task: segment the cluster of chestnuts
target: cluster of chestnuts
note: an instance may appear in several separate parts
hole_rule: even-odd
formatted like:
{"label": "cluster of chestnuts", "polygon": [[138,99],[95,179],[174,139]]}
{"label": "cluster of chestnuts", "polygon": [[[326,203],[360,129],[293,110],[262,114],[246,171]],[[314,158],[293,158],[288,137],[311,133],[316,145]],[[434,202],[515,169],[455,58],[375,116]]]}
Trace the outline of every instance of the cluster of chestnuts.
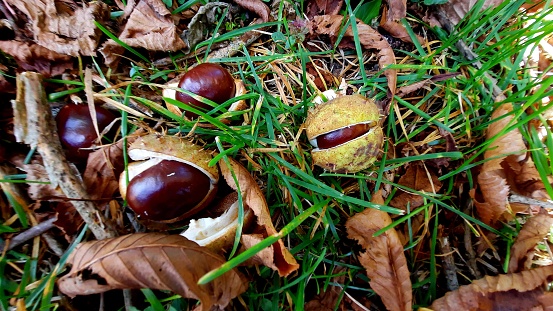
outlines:
{"label": "cluster of chestnuts", "polygon": [[318,105],[309,113],[305,123],[307,138],[315,148],[311,151],[314,164],[333,172],[343,173],[347,172],[354,173],[365,169],[375,162],[381,150],[384,139],[383,132],[379,124],[380,115],[378,108],[373,101],[360,95],[344,95]]}

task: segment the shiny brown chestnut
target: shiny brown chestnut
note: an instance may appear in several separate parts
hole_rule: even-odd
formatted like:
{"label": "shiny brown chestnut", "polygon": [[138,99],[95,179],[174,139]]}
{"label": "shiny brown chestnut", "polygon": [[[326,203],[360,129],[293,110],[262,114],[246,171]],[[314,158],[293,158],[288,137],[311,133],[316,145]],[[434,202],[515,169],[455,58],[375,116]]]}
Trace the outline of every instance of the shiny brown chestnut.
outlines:
{"label": "shiny brown chestnut", "polygon": [[325,149],[332,148],[345,143],[356,138],[361,136],[367,133],[371,128],[371,124],[366,123],[362,123],[342,128],[322,135],[317,136],[317,144],[320,149]]}
{"label": "shiny brown chestnut", "polygon": [[[121,174],[119,186],[121,194],[127,201],[130,208],[143,220],[166,223],[174,223],[188,218],[204,209],[214,199],[217,187],[219,172],[216,166],[212,167],[208,165],[212,157],[210,153],[186,140],[172,136],[159,136],[154,134],[138,138],[129,148],[129,157],[136,161],[128,165],[127,171]],[[127,173],[129,181],[127,185]]]}
{"label": "shiny brown chestnut", "polygon": [[[97,138],[97,134],[95,130],[88,105],[80,104],[68,104],[59,111],[56,117],[57,129],[61,144],[66,151],[67,158],[71,161],[78,162],[85,162],[90,152],[81,148],[90,148]],[[96,115],[99,131],[101,132],[111,123],[116,119],[116,116],[108,110],[102,107],[95,107]]]}
{"label": "shiny brown chestnut", "polygon": [[139,216],[158,221],[159,220],[173,219],[187,212],[190,207],[194,207],[204,199],[208,193],[211,185],[210,180],[203,172],[185,163],[177,161],[163,160],[158,164],[142,172],[133,178],[129,184],[127,190],[127,203]]}
{"label": "shiny brown chestnut", "polygon": [[[220,105],[234,96],[236,91],[235,83],[233,78],[227,70],[218,64],[207,63],[203,63],[191,69],[183,75],[179,82],[178,87],[182,89],[190,92],[210,100]],[[210,110],[212,107],[183,92],[177,92],[175,98],[181,102],[193,106],[202,110]],[[199,115],[186,111],[185,115],[190,118],[195,118]]]}

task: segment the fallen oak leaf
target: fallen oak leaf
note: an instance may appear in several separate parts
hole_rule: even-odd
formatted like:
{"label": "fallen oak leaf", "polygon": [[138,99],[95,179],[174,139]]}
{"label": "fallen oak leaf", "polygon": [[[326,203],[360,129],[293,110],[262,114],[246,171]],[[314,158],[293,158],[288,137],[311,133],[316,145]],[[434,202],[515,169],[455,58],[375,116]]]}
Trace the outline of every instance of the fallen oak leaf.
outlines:
{"label": "fallen oak leaf", "polygon": [[[381,19],[380,26],[394,37],[401,40],[405,42],[414,43],[411,37],[407,31],[404,25],[399,22],[401,19],[406,17],[406,0],[388,0],[389,5],[390,7],[389,11],[385,7],[383,10]],[[424,39],[418,35],[416,35],[417,40],[420,44],[424,44]]]}
{"label": "fallen oak leaf", "polygon": [[[273,224],[266,200],[259,187],[247,169],[234,160],[229,158],[231,169],[222,158],[219,162],[220,172],[229,186],[237,192],[239,187],[243,197],[244,204],[253,211],[257,219],[256,225],[252,225],[262,232],[262,236],[256,235],[242,235],[242,243],[248,248],[250,248],[268,236],[279,234]],[[279,240],[271,246],[272,252],[272,256],[255,257],[253,260],[259,259],[265,265],[277,271],[280,276],[286,276],[298,269],[299,265],[293,256],[284,245],[283,240]],[[238,182],[236,183],[233,177],[233,172]],[[262,254],[271,254],[269,250]]]}
{"label": "fallen oak leaf", "polygon": [[533,251],[538,242],[542,241],[549,232],[551,227],[553,224],[553,218],[543,210],[544,211],[539,214],[529,218],[520,231],[511,249],[511,257],[509,263],[509,267],[508,271],[511,273],[529,269],[533,255]]}
{"label": "fallen oak leaf", "polygon": [[237,4],[244,8],[257,14],[260,18],[260,20],[255,22],[258,23],[264,23],[269,21],[270,19],[270,15],[271,11],[269,7],[264,3],[260,0],[234,0]]}
{"label": "fallen oak leaf", "polygon": [[223,308],[234,298],[245,291],[247,286],[243,277],[238,271],[232,270],[206,285],[197,285],[198,280],[201,276],[224,263],[225,259],[179,235],[167,235],[156,233],[143,233],[83,243],[79,244],[69,257],[68,263],[73,265],[70,272],[56,281],[61,292],[71,297],[104,292],[113,289],[131,289],[148,288],[164,290],[170,290],[186,298],[198,299],[201,303],[201,310],[210,310],[213,306]]}
{"label": "fallen oak leaf", "polygon": [[553,278],[553,265],[515,273],[493,276],[487,276],[481,279],[475,281],[471,284],[462,286],[458,289],[454,291],[446,293],[445,296],[435,300],[430,309],[443,311],[472,310],[504,310],[505,307],[509,306],[508,310],[529,310],[542,304],[541,300],[543,296],[544,290],[541,286]]}
{"label": "fallen oak leaf", "polygon": [[[360,263],[366,270],[367,275],[370,279],[370,286],[380,297],[388,310],[396,311],[401,310],[412,310],[412,287],[406,259],[401,242],[395,229],[390,229],[377,237],[373,237],[374,233],[383,228],[391,224],[391,217],[386,213],[375,209],[369,208],[355,215],[346,222],[346,226],[348,238],[356,240],[366,251],[360,254]],[[381,189],[374,196],[372,202],[378,204],[385,204],[381,194]]]}
{"label": "fallen oak leaf", "polygon": [[[382,70],[389,65],[395,64],[395,55],[389,43],[373,28],[357,19],[358,38],[362,46],[367,49],[374,49],[378,50],[377,56],[379,65]],[[336,41],[341,32],[345,16],[338,15],[324,15],[322,16],[315,16],[308,27],[312,35],[326,35],[330,36],[332,41]],[[385,69],[384,72],[388,82],[388,87],[392,95],[396,94],[397,76],[397,70],[393,69]],[[343,38],[353,39],[353,32],[350,25],[343,34]]]}

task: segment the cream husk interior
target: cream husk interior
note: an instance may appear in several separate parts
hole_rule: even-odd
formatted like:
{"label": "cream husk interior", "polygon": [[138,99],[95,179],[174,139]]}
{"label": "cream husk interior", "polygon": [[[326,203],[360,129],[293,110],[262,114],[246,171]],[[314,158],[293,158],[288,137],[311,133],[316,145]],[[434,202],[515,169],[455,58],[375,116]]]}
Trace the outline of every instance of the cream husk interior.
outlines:
{"label": "cream husk interior", "polygon": [[235,232],[238,222],[238,202],[235,202],[220,216],[216,218],[203,218],[195,220],[194,219],[190,220],[189,227],[188,229],[181,233],[181,235],[197,243],[201,246],[205,246],[222,238],[234,238],[234,235],[228,236],[229,232]]}

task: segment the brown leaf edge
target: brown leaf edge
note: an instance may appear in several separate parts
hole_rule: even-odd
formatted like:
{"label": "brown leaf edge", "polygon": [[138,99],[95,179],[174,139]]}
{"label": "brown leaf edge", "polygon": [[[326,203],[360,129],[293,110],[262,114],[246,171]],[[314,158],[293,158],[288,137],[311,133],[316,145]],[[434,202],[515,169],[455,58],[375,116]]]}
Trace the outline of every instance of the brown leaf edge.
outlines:
{"label": "brown leaf edge", "polygon": [[[373,28],[359,20],[356,20],[359,39],[364,48],[369,49],[377,49],[378,62],[381,69],[395,63],[395,55],[389,43]],[[344,16],[340,15],[325,15],[314,17],[309,28],[312,35],[329,35],[334,42],[340,33],[343,22]],[[397,76],[397,70],[393,69],[383,70],[388,82],[388,87],[392,95],[396,94]],[[349,26],[344,34],[344,38],[353,38],[353,32],[351,26]]]}
{"label": "brown leaf edge", "polygon": [[201,303],[201,310],[209,310],[214,306],[224,308],[234,298],[245,291],[247,287],[244,277],[237,270],[232,270],[207,285],[197,285],[198,280],[205,274],[227,262],[224,258],[179,235],[166,235],[158,233],[141,233],[114,238],[81,243],[70,255],[67,263],[73,266],[68,274],[60,278],[57,282],[60,291],[68,296],[85,295],[104,292],[113,289],[133,289],[148,288],[164,290],[170,290],[186,298],[198,299]]}
{"label": "brown leaf edge", "polygon": [[511,249],[511,257],[509,263],[509,272],[515,272],[527,269],[529,265],[528,261],[532,259],[529,253],[533,250],[537,243],[545,238],[553,224],[553,218],[543,210],[544,212],[529,218],[520,231]]}
{"label": "brown leaf edge", "polygon": [[[509,292],[509,294],[524,293],[530,292],[537,289],[546,282],[550,282],[553,277],[553,265],[549,266],[541,267],[526,271],[495,276],[487,276],[481,279],[475,281],[471,284],[462,286],[458,289],[454,291],[446,293],[445,296],[434,301],[430,308],[434,310],[446,311],[450,310],[454,311],[463,310],[481,310],[480,306],[486,306],[485,310],[495,310],[494,306],[502,301],[496,299],[495,294]],[[542,304],[543,290],[541,290],[541,294],[535,298],[537,301],[535,305]],[[536,295],[527,295],[531,297]]]}
{"label": "brown leaf edge", "polygon": [[[257,218],[257,226],[263,233],[263,237],[271,236],[278,233],[273,224],[266,200],[261,190],[247,169],[235,160],[229,158],[232,169],[232,171],[222,158],[219,162],[220,172],[229,186],[237,192],[239,187],[243,197],[244,204],[253,211]],[[267,266],[277,271],[280,276],[286,276],[298,269],[299,265],[293,256],[284,245],[283,240],[279,240],[271,246],[272,250],[273,256],[263,256],[260,260]],[[252,235],[248,242],[259,240],[257,236]],[[239,184],[237,185],[233,177],[233,171]],[[257,244],[246,243],[249,247]]]}
{"label": "brown leaf edge", "polygon": [[[388,310],[412,310],[412,285],[406,259],[401,242],[395,229],[390,229],[377,237],[372,237],[375,232],[391,224],[391,218],[387,213],[374,209],[369,208],[355,215],[346,222],[346,226],[348,238],[356,240],[366,251],[360,254],[359,259],[361,264],[366,270],[367,275],[370,279],[370,286],[380,297]],[[373,197],[373,203],[384,204],[380,189]]]}

